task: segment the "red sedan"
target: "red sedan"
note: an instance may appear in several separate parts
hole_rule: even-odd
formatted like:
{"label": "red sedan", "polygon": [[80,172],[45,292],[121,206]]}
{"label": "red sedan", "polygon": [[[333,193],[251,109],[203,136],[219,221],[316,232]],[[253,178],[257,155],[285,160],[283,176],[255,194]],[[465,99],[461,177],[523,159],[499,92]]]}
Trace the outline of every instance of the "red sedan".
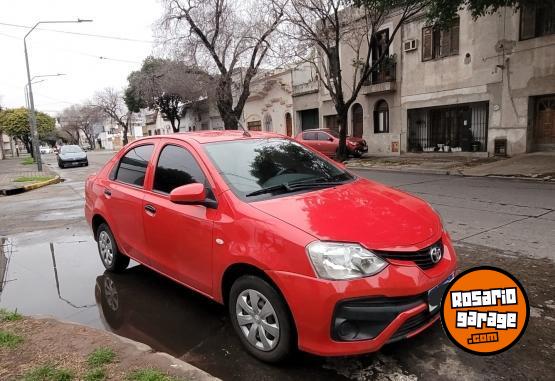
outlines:
{"label": "red sedan", "polygon": [[140,139],[128,145],[86,182],[86,217],[92,228],[104,266],[110,271],[123,271],[132,259],[228,307],[232,325],[247,350],[262,361],[278,362],[297,349],[326,356],[359,354],[379,350],[384,344],[414,336],[437,321],[441,295],[456,269],[456,257],[449,236],[444,230],[439,216],[426,202],[402,192],[356,176],[336,163],[295,141],[282,136],[265,133],[244,134],[236,131],[208,131]]}
{"label": "red sedan", "polygon": [[[329,157],[333,157],[337,154],[339,146],[339,135],[336,131],[329,129],[308,129],[310,130],[305,130],[297,135],[295,139],[300,142],[324,154]],[[347,149],[349,154],[357,158],[361,157],[364,153],[368,152],[368,147],[366,141],[361,138],[347,136]]]}

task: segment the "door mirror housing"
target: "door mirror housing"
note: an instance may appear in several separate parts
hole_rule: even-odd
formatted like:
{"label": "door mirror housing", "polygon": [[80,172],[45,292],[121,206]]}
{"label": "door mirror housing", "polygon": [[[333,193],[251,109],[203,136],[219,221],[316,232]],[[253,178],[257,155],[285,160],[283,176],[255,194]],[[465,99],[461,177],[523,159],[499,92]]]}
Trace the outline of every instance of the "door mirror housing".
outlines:
{"label": "door mirror housing", "polygon": [[193,183],[185,185],[176,188],[171,191],[170,196],[170,201],[180,204],[204,204],[206,199],[206,193],[204,185],[200,183]]}
{"label": "door mirror housing", "polygon": [[333,142],[334,140],[334,138],[333,137],[329,137],[328,140],[328,141]]}

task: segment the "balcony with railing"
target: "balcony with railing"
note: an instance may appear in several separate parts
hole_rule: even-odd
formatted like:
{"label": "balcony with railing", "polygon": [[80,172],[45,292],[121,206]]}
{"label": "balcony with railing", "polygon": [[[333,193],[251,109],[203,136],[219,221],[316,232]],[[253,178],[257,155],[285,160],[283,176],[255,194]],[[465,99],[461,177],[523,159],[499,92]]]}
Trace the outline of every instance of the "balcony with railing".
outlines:
{"label": "balcony with railing", "polygon": [[364,94],[372,94],[396,91],[396,63],[394,59],[386,56],[386,59],[373,70],[367,80],[364,84],[361,92]]}
{"label": "balcony with railing", "polygon": [[313,80],[313,81],[295,85],[293,85],[293,96],[299,96],[307,94],[316,93],[318,92],[319,88],[319,84],[317,80]]}

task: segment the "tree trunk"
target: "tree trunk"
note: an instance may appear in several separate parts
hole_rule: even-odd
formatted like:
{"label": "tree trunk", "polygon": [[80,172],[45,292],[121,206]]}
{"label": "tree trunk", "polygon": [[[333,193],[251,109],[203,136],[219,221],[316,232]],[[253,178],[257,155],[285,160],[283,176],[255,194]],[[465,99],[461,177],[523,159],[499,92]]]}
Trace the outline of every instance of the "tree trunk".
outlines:
{"label": "tree trunk", "polygon": [[129,127],[125,126],[123,128],[123,142],[122,142],[124,146],[128,144],[128,128]]}
{"label": "tree trunk", "polygon": [[237,117],[233,109],[233,96],[231,88],[231,78],[222,77],[219,81],[217,91],[217,107],[224,124],[224,130],[238,130],[238,123]]}
{"label": "tree trunk", "polygon": [[173,133],[178,133],[179,131],[179,124],[176,126],[175,120],[176,122],[176,118],[169,118]]}
{"label": "tree trunk", "polygon": [[348,125],[347,126],[348,115],[347,108],[343,107],[336,108],[338,116],[339,132],[339,144],[337,156],[337,161],[343,161],[347,159],[349,155],[348,153],[346,141]]}

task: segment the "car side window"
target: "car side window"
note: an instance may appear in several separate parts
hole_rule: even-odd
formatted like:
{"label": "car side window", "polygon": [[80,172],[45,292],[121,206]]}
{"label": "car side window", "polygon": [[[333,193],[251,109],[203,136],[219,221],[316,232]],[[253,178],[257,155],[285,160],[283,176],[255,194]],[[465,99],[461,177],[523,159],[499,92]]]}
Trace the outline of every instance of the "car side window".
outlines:
{"label": "car side window", "polygon": [[190,152],[185,148],[173,145],[168,145],[163,148],[160,154],[155,172],[153,190],[168,194],[177,187],[193,183],[201,183],[206,185],[206,178],[197,162]]}
{"label": "car side window", "polygon": [[303,133],[303,140],[317,140],[316,132],[305,132],[307,133]]}
{"label": "car side window", "polygon": [[118,181],[137,186],[143,187],[144,183],[147,166],[153,152],[154,145],[150,144],[136,147],[130,150],[124,155],[120,161],[115,178]]}
{"label": "car side window", "polygon": [[318,135],[318,139],[316,140],[323,141],[329,141],[330,135],[327,134],[323,132],[318,132],[317,137]]}

